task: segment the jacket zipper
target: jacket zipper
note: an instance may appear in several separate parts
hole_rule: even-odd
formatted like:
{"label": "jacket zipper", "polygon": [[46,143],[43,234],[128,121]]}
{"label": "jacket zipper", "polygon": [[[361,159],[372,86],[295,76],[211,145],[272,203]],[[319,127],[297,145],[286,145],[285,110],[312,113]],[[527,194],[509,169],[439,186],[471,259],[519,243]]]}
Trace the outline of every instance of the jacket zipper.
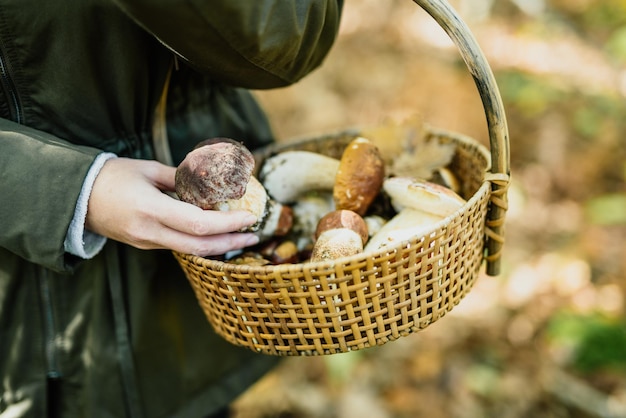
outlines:
{"label": "jacket zipper", "polygon": [[53,306],[49,274],[48,270],[42,267],[39,279],[39,285],[42,308],[44,335],[45,353],[48,369],[47,374],[48,378],[56,379],[61,377],[61,373],[59,368],[56,335],[57,337],[56,322]]}
{"label": "jacket zipper", "polygon": [[19,124],[23,124],[23,113],[19,96],[12,74],[11,66],[7,58],[6,49],[5,44],[0,37],[0,80],[7,102],[11,119]]}

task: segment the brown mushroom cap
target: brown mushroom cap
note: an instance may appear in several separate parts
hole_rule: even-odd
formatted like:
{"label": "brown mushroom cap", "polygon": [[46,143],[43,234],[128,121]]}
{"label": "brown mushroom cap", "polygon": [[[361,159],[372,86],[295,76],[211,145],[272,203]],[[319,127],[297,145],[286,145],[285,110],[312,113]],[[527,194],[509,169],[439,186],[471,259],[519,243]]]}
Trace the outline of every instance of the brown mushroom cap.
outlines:
{"label": "brown mushroom cap", "polygon": [[185,158],[177,168],[175,179],[175,187],[176,193],[181,200],[190,203],[205,209],[213,209],[215,204],[223,201],[241,198],[244,194],[255,165],[255,160],[253,155],[242,143],[226,138],[215,138],[203,142],[200,146],[189,152]]}
{"label": "brown mushroom cap", "polygon": [[385,173],[385,165],[379,149],[368,139],[358,137],[349,143],[343,152],[333,191],[333,195],[337,208],[351,210],[361,215],[365,214],[370,205],[381,189]]}
{"label": "brown mushroom cap", "polygon": [[316,241],[322,233],[329,230],[346,228],[356,232],[361,238],[363,244],[367,241],[369,237],[367,224],[361,216],[355,212],[350,210],[336,210],[327,214],[320,219],[315,234]]}

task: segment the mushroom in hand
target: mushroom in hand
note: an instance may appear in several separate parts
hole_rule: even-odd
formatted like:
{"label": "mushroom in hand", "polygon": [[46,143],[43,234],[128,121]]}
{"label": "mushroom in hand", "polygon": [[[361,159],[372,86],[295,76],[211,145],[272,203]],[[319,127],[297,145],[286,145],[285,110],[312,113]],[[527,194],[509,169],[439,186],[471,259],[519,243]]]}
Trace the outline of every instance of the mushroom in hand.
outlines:
{"label": "mushroom in hand", "polygon": [[262,241],[273,236],[284,235],[290,230],[293,219],[291,209],[271,199],[263,186],[252,174],[255,163],[253,155],[243,144],[228,138],[215,138],[201,143],[189,153],[176,169],[175,188],[177,196],[183,201],[193,204],[205,210],[246,210],[257,216],[257,222],[253,225],[243,229],[242,232],[254,232]]}
{"label": "mushroom in hand", "polygon": [[214,138],[200,143],[189,153],[177,168],[175,176],[175,190],[177,195],[181,200],[195,205],[206,210],[214,209],[215,205],[223,201],[241,198],[244,194],[255,165],[254,156],[243,144],[228,138]]}

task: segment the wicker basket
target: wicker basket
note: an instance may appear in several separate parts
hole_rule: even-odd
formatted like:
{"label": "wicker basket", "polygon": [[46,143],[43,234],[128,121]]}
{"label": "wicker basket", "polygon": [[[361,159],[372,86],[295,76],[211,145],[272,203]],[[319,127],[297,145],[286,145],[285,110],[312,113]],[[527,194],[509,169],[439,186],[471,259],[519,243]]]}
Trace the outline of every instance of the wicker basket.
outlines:
{"label": "wicker basket", "polygon": [[[202,308],[216,332],[231,343],[270,355],[319,355],[345,352],[380,345],[425,328],[452,310],[470,290],[485,259],[488,274],[498,274],[508,181],[508,135],[502,102],[490,68],[469,30],[444,0],[416,0],[448,33],[457,45],[474,78],[485,109],[489,131],[491,152],[472,139],[458,134],[433,129],[427,132],[431,140],[454,143],[456,151],[449,167],[462,182],[461,193],[468,202],[451,216],[432,226],[429,232],[391,248],[326,262],[260,266],[240,265],[179,253],[174,253],[191,284]],[[358,133],[342,133],[269,148],[256,156],[260,159],[286,149],[305,149],[340,158],[346,144]]]}

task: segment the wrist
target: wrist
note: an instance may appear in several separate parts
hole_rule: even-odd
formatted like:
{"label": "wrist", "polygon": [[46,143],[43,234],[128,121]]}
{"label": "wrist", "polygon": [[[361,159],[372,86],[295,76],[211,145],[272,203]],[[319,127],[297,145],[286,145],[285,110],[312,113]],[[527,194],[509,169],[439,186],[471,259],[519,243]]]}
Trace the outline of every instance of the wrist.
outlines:
{"label": "wrist", "polygon": [[89,198],[96,178],[107,160],[118,157],[112,153],[100,153],[94,160],[84,180],[75,208],[74,215],[69,225],[64,244],[65,251],[69,253],[84,259],[90,259],[100,252],[106,242],[106,237],[95,233],[85,229],[85,224],[87,213]]}

